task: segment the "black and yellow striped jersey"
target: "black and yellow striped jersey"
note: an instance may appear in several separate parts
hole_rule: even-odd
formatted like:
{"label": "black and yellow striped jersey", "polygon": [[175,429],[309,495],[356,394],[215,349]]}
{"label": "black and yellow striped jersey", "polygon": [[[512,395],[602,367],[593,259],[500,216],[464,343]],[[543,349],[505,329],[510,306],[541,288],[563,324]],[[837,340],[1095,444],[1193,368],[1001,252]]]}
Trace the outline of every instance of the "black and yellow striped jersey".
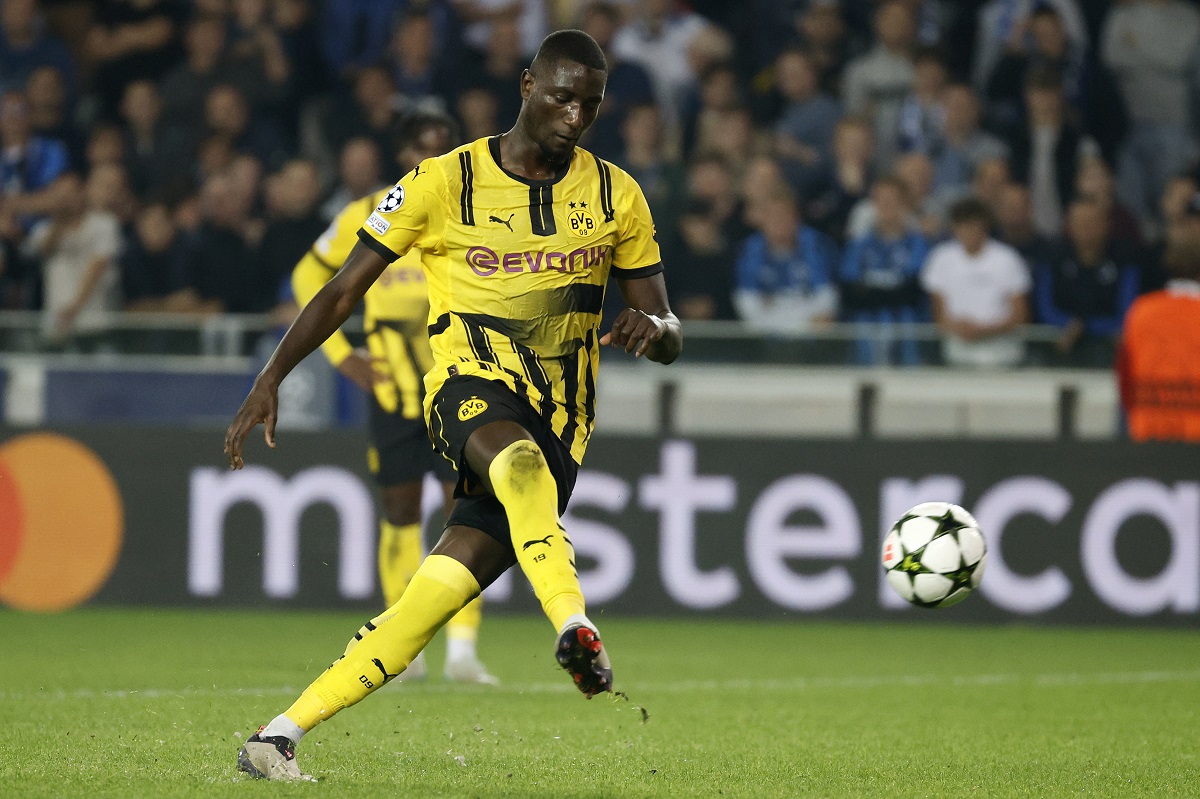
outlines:
{"label": "black and yellow striped jersey", "polygon": [[[413,419],[422,418],[423,376],[434,365],[427,332],[429,306],[427,286],[419,249],[414,248],[390,265],[365,295],[364,325],[367,332],[367,345],[373,357],[384,365],[391,379],[376,384],[374,393],[379,404],[389,412]],[[348,204],[334,219],[293,271],[292,278],[293,293],[301,306],[306,305],[339,269],[358,240],[357,234],[363,222],[389,191],[384,189]],[[344,333],[338,330],[321,346],[325,355],[336,366],[352,353],[353,347]]]}
{"label": "black and yellow striped jersey", "polygon": [[390,262],[417,246],[422,251],[430,298],[429,332],[435,364],[425,378],[426,414],[439,387],[452,375],[473,375],[502,382],[527,399],[579,462],[594,426],[601,309],[611,269],[624,278],[646,277],[663,269],[651,214],[640,187],[627,173],[578,148],[568,166],[552,179],[533,182],[501,168],[498,137],[481,139],[421,164],[386,193],[358,234],[362,241]]}

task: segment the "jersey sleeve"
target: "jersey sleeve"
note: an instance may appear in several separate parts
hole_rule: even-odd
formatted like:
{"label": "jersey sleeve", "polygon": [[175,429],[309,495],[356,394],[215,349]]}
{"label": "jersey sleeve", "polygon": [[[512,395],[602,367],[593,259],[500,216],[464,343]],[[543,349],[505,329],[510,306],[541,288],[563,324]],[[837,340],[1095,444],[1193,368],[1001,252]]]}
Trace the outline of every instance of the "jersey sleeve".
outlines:
{"label": "jersey sleeve", "polygon": [[396,260],[414,246],[426,250],[438,250],[447,216],[448,199],[444,174],[436,159],[428,159],[403,178],[385,194],[363,224],[357,235],[360,240],[390,263]]}
{"label": "jersey sleeve", "polygon": [[651,276],[663,271],[660,249],[652,216],[643,192],[637,182],[623,172],[617,171],[620,178],[620,195],[616,198],[619,228],[619,234],[613,259],[613,268],[617,277],[621,279],[633,279]]}

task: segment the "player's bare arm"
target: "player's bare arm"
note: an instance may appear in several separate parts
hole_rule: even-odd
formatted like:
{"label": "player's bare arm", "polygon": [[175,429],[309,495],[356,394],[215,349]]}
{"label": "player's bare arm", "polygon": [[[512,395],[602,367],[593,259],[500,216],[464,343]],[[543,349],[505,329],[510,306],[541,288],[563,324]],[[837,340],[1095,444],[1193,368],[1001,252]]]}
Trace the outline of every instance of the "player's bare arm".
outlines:
{"label": "player's bare arm", "polygon": [[286,375],[346,321],[366,292],[387,266],[387,262],[378,254],[360,242],[351,252],[342,268],[316,295],[304,308],[289,329],[256,380],[227,430],[224,447],[231,469],[240,469],[244,465],[241,452],[246,435],[258,424],[263,423],[265,440],[269,447],[275,447],[275,428],[278,412],[278,387]]}
{"label": "player's bare arm", "polygon": [[619,288],[628,307],[619,313],[611,329],[600,338],[601,345],[622,349],[639,357],[645,356],[651,360],[665,364],[673,362],[682,351],[682,332],[680,323],[669,307],[664,277],[661,273],[647,277],[618,281]]}

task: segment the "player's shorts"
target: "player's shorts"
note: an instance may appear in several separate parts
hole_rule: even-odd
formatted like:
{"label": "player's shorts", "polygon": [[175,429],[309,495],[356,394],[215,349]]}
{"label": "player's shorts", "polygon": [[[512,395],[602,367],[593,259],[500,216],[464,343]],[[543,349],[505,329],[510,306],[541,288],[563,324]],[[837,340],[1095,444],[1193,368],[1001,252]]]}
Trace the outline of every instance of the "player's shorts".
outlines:
{"label": "player's shorts", "polygon": [[369,429],[371,445],[368,454],[368,466],[379,486],[384,487],[422,481],[426,473],[433,472],[439,481],[453,483],[458,479],[452,464],[434,450],[423,418],[409,419],[398,413],[390,413],[381,406],[372,394],[369,400]]}
{"label": "player's shorts", "polygon": [[543,453],[558,488],[558,513],[564,513],[576,481],[578,469],[569,449],[551,430],[531,405],[502,383],[475,376],[453,376],[445,382],[433,400],[429,433],[437,450],[458,465],[458,482],[455,492],[456,501],[446,526],[461,525],[481,530],[506,546],[512,546],[509,524],[502,503],[489,493],[481,493],[481,480],[465,462],[465,447],[470,435],[485,424],[503,420],[519,423],[530,434]]}

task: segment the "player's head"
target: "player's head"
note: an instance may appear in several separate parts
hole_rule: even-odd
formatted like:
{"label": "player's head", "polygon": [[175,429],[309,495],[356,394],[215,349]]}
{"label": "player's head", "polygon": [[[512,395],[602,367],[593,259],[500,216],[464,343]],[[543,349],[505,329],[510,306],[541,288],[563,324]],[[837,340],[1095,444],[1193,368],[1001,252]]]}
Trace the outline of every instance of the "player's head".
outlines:
{"label": "player's head", "polygon": [[607,77],[607,62],[601,48],[591,36],[579,30],[563,30],[551,34],[545,38],[530,66],[522,75],[520,87],[523,103],[518,125],[539,148],[549,162],[559,165],[569,160],[578,139],[593,123],[604,94]]}
{"label": "player's head", "polygon": [[406,174],[423,161],[446,153],[458,143],[459,137],[457,124],[450,117],[440,113],[420,112],[409,116],[401,122],[396,132],[395,143],[396,160]]}

